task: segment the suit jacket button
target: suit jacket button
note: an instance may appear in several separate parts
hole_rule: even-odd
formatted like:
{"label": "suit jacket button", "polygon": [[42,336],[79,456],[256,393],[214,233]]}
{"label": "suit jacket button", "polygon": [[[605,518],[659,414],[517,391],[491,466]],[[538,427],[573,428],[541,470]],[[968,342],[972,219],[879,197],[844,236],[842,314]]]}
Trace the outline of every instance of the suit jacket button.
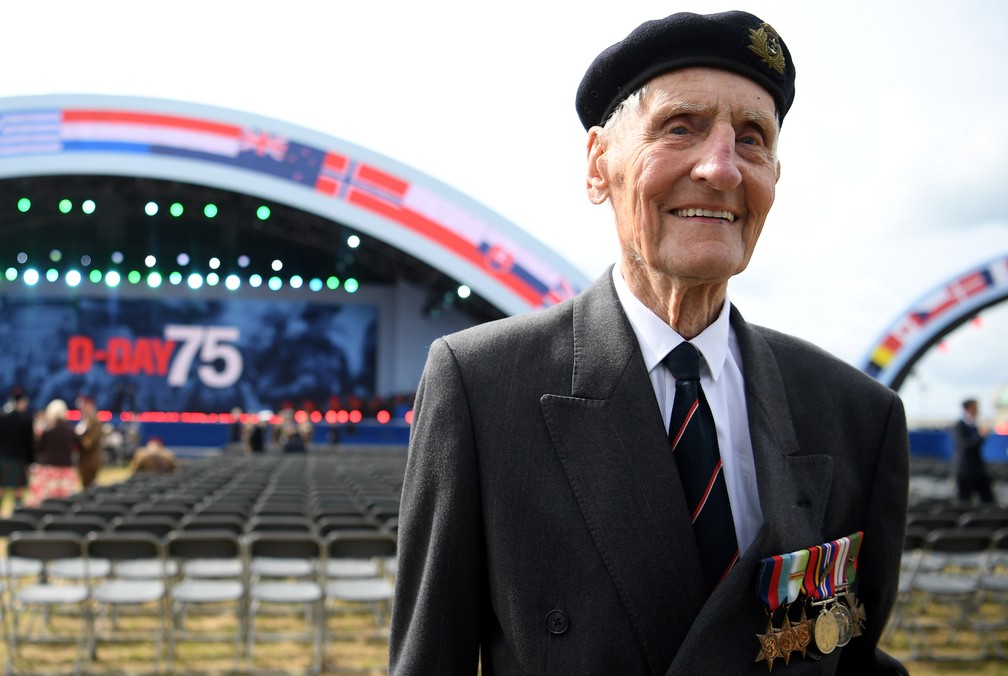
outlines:
{"label": "suit jacket button", "polygon": [[569,625],[569,621],[567,615],[562,611],[558,610],[554,610],[548,613],[546,620],[548,630],[553,634],[558,635],[563,634],[567,629]]}

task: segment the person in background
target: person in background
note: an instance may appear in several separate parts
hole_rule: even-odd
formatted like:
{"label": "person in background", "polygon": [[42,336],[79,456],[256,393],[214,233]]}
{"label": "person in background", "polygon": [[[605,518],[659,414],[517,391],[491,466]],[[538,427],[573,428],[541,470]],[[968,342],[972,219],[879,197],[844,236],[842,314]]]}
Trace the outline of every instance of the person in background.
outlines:
{"label": "person in background", "polygon": [[163,441],[157,437],[151,437],[145,445],[136,451],[128,468],[133,472],[169,473],[177,470],[178,462],[174,452],[164,446]]}
{"label": "person in background", "polygon": [[979,408],[977,400],[972,397],[962,402],[961,417],[951,429],[954,449],[953,468],[958,499],[963,502],[970,502],[975,495],[983,503],[988,504],[994,502],[991,480],[982,455],[982,450],[987,431],[978,426],[977,416]]}
{"label": "person in background", "polygon": [[[482,324],[433,341],[418,388],[398,524],[398,565],[390,638],[389,676],[436,676],[517,675],[629,676],[766,674],[774,665],[790,674],[906,674],[905,667],[877,647],[898,590],[909,481],[908,435],[903,405],[896,393],[852,366],[801,339],[747,322],[729,298],[729,280],[747,268],[775,197],[780,127],[795,97],[795,67],[790,51],[772,25],[744,11],[706,15],[682,13],[645,23],[595,57],[574,98],[586,136],[585,188],[590,202],[611,205],[619,247],[614,266],[576,297],[547,309]],[[534,163],[536,150],[504,130],[491,129],[486,138],[504,140]],[[838,94],[839,108],[856,119],[857,98]],[[517,106],[525,116],[538,114],[535,101]],[[867,133],[854,124],[840,133]]]}
{"label": "person in background", "polygon": [[29,506],[36,506],[46,499],[53,497],[66,497],[78,491],[80,487],[78,473],[75,466],[79,450],[77,435],[66,419],[67,404],[62,399],[54,399],[46,407],[42,416],[42,425],[36,447],[35,460],[29,469],[29,492],[24,503]]}
{"label": "person in background", "polygon": [[78,408],[81,414],[81,418],[75,428],[80,450],[78,465],[78,472],[82,487],[86,489],[93,484],[104,463],[104,448],[103,444],[104,432],[102,424],[98,418],[97,408],[94,400],[87,396],[80,396],[78,400]]}
{"label": "person in background", "polygon": [[29,410],[30,398],[22,388],[16,388],[13,394],[9,409],[0,416],[0,484],[4,497],[11,495],[15,508],[22,502],[27,484],[28,468],[34,457],[34,446],[35,440],[32,415]]}

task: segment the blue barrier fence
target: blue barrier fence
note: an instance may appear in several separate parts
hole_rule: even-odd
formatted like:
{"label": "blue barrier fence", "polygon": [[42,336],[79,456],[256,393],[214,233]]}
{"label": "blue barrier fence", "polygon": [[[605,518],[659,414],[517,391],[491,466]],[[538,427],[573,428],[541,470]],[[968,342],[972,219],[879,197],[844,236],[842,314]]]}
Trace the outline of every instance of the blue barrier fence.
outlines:
{"label": "blue barrier fence", "polygon": [[[953,443],[951,435],[947,430],[913,430],[909,432],[911,456],[947,460],[951,460],[953,453]],[[986,439],[982,450],[984,459],[988,462],[995,463],[1003,463],[1008,462],[1008,435],[989,434]]]}

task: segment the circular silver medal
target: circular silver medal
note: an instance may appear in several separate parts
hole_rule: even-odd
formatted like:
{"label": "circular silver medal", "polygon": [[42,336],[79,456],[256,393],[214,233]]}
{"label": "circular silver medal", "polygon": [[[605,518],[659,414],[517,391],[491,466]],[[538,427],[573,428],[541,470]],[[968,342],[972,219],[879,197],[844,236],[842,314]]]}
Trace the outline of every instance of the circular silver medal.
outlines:
{"label": "circular silver medal", "polygon": [[830,612],[836,620],[838,629],[837,642],[837,646],[842,647],[846,645],[851,639],[853,635],[854,621],[850,612],[843,604],[837,603],[831,607]]}

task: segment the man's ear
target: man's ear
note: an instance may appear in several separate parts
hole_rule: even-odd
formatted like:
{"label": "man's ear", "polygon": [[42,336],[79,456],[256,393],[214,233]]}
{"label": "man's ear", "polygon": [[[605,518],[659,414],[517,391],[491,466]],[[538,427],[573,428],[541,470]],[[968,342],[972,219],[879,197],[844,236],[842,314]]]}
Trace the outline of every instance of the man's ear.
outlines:
{"label": "man's ear", "polygon": [[780,180],[779,179],[781,174],[781,164],[779,160],[777,160],[776,165],[775,183]]}
{"label": "man's ear", "polygon": [[586,186],[589,199],[593,204],[602,204],[609,198],[609,182],[604,168],[605,162],[605,151],[601,136],[601,127],[595,126],[589,130],[587,145],[587,167]]}

